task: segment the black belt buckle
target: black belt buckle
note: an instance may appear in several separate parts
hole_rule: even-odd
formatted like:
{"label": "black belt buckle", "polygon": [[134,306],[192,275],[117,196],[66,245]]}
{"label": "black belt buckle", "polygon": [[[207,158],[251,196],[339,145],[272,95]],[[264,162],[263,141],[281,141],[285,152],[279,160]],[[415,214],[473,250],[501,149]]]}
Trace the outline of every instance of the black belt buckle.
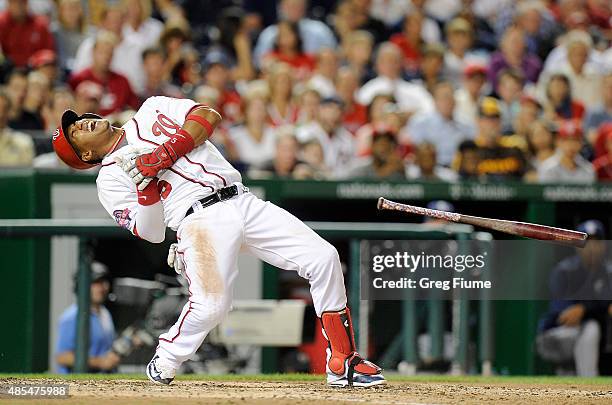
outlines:
{"label": "black belt buckle", "polygon": [[232,186],[222,188],[218,190],[217,190],[216,194],[218,197],[220,201],[224,201],[233,197],[237,195],[238,193],[238,189],[236,185],[232,185]]}

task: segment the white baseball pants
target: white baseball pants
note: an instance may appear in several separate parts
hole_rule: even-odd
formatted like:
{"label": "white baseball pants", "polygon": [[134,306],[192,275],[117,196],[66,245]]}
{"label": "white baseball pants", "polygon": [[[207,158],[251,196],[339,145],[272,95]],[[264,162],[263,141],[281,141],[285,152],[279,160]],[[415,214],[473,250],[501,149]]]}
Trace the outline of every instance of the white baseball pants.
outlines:
{"label": "white baseball pants", "polygon": [[308,280],[316,312],[319,317],[324,311],[341,311],[346,305],[346,295],[340,261],[336,249],[293,215],[269,202],[264,202],[247,191],[238,196],[197,211],[185,218],[178,229],[178,251],[185,265],[184,275],[189,283],[190,297],[179,318],[169,331],[160,336],[157,352],[161,359],[177,368],[194,354],[210,331],[221,322],[231,308],[234,281],[237,275],[237,257],[240,249],[245,248],[261,260],[283,269],[297,271],[300,276]]}

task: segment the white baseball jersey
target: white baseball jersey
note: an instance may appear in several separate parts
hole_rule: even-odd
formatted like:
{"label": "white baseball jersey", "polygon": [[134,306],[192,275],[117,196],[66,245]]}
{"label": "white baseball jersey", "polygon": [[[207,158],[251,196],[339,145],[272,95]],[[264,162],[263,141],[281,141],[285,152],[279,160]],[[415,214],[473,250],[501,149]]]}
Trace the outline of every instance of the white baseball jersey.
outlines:
{"label": "white baseball jersey", "polygon": [[[107,155],[103,160],[97,179],[98,195],[103,206],[119,225],[133,232],[135,226],[133,219],[138,206],[136,187],[129,177],[114,161],[114,157],[131,153],[135,150],[153,149],[167,140],[183,126],[186,116],[197,104],[191,100],[156,96],[147,99],[132,119],[122,127],[125,131],[125,137],[128,144]],[[179,160],[173,166],[158,176],[158,187],[161,195],[166,226],[176,230],[188,209],[198,200],[212,193],[218,189],[241,181],[241,175],[220,153],[211,142],[207,141]]]}

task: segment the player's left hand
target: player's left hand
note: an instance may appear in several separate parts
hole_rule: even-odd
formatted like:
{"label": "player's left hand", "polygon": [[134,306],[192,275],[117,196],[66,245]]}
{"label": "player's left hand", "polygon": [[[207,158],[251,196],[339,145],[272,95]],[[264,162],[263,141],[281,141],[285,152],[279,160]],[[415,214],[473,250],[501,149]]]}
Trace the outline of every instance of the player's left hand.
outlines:
{"label": "player's left hand", "polygon": [[184,268],[184,264],[179,255],[178,250],[178,243],[174,243],[170,245],[168,254],[167,261],[169,267],[174,268],[177,274],[182,274]]}
{"label": "player's left hand", "polygon": [[171,167],[176,159],[171,159],[171,153],[163,143],[153,151],[137,156],[135,161],[136,167],[140,175],[144,177],[156,177],[160,171]]}

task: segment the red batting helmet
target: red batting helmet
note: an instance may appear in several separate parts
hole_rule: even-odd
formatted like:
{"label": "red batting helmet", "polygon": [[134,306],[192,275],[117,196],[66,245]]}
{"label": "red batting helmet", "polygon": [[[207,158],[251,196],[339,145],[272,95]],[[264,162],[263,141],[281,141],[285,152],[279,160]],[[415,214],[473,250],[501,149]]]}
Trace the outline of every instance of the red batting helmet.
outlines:
{"label": "red batting helmet", "polygon": [[80,116],[72,110],[67,110],[62,114],[61,124],[55,131],[52,140],[54,149],[58,157],[69,166],[76,169],[86,169],[91,168],[99,164],[99,162],[91,163],[83,161],[78,154],[66,135],[67,128],[72,124],[81,119],[86,118],[100,119],[101,117],[98,115],[90,113],[86,113]]}

